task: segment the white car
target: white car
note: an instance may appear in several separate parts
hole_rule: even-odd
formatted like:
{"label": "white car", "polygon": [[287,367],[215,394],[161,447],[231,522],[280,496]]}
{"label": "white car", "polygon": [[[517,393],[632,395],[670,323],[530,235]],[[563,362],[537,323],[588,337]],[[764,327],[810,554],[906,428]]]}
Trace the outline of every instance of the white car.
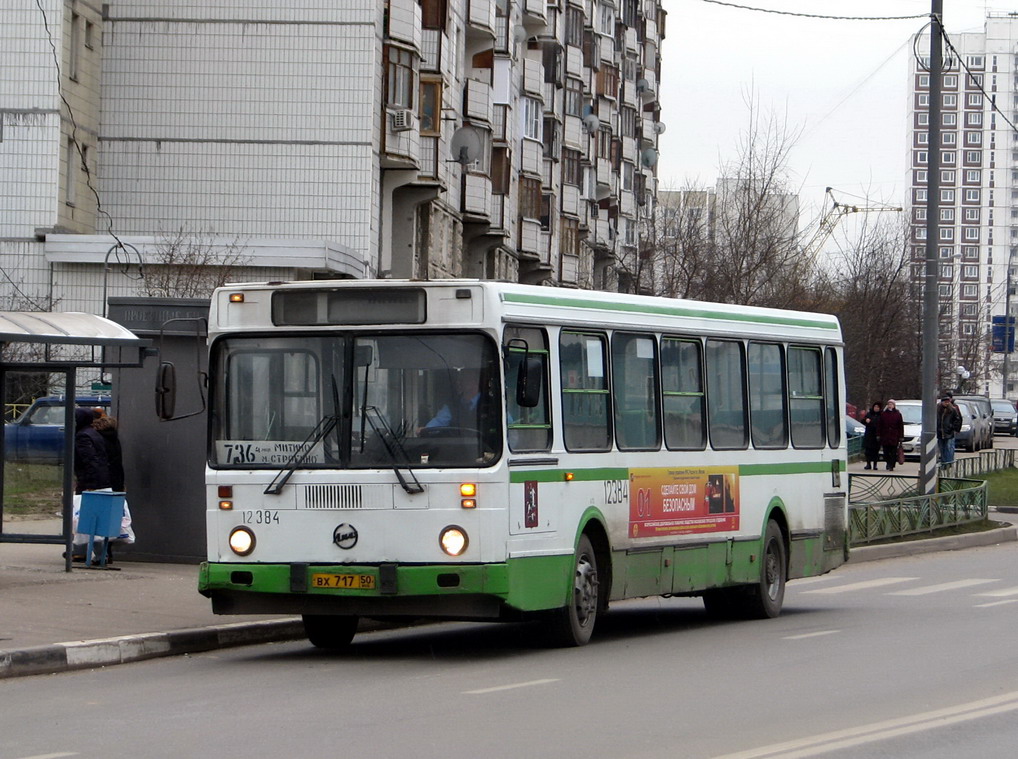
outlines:
{"label": "white car", "polygon": [[895,402],[897,410],[902,414],[904,425],[904,434],[902,445],[906,458],[919,458],[921,449],[922,417],[922,400],[903,400]]}

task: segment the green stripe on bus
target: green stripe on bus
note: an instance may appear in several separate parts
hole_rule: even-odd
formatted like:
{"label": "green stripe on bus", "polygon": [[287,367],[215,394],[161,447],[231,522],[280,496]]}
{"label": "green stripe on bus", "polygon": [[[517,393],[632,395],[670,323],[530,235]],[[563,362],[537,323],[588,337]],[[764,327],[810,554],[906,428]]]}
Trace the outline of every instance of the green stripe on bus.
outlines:
{"label": "green stripe on bus", "polygon": [[[743,476],[780,475],[818,473],[830,473],[832,469],[832,462],[799,462],[764,464],[744,464],[739,466],[739,473]],[[845,471],[847,467],[845,460],[837,460],[838,471]]]}
{"label": "green stripe on bus", "polygon": [[568,299],[551,296],[503,293],[502,297],[505,302],[510,302],[535,305],[544,305],[636,313],[709,319],[731,322],[742,322],[816,328],[828,330],[838,330],[837,323],[807,319],[756,314],[731,314],[706,309],[674,306],[656,306],[609,302],[590,299]]}
{"label": "green stripe on bus", "polygon": [[[630,468],[613,468],[567,469],[558,468],[542,470],[510,471],[510,483],[521,483],[529,481],[544,482],[554,482],[563,481],[567,472],[573,474],[573,481],[596,481],[628,479]],[[766,464],[739,464],[739,475],[744,476],[755,476],[801,474],[830,473],[832,469],[832,462],[790,462]],[[697,468],[710,469],[712,465],[700,464],[701,465],[644,467],[645,468],[665,468],[674,469]],[[843,460],[837,460],[838,471],[846,471],[847,463]],[[727,466],[722,463],[717,466]]]}
{"label": "green stripe on bus", "polygon": [[573,469],[559,469],[514,471],[510,471],[510,483],[521,483],[529,481],[544,482],[554,482],[563,481],[566,472],[572,473],[574,481],[596,481],[629,479],[629,468],[611,468]]}

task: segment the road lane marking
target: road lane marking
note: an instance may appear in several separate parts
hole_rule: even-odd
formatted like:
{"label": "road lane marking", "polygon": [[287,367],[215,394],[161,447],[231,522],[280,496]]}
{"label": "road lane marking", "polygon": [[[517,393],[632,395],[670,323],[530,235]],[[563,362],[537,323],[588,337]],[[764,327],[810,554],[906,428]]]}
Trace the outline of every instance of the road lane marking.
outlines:
{"label": "road lane marking", "polygon": [[918,580],[920,578],[912,577],[889,577],[847,584],[828,588],[824,588],[802,591],[803,594],[833,594],[882,587],[894,584]]}
{"label": "road lane marking", "polygon": [[991,591],[988,591],[976,594],[981,597],[1004,597],[1018,595],[1018,588],[1010,588],[1008,589],[1003,589]]}
{"label": "road lane marking", "polygon": [[880,741],[1018,710],[1018,691],[998,696],[904,717],[872,723],[745,751],[717,756],[712,759],[802,759],[864,744]]}
{"label": "road lane marking", "polygon": [[465,691],[462,693],[472,695],[486,694],[490,693],[515,689],[558,682],[561,680],[556,678],[553,679],[543,679],[492,687],[488,688]]}
{"label": "road lane marking", "polygon": [[781,639],[788,640],[799,640],[835,634],[841,632],[840,630],[826,630],[815,632],[789,636],[785,636]]}
{"label": "road lane marking", "polygon": [[886,595],[895,596],[916,596],[925,595],[970,587],[989,583],[998,582],[998,580],[990,579],[970,579],[948,582],[934,585],[891,592]]}
{"label": "road lane marking", "polygon": [[80,756],[80,753],[71,753],[64,752],[60,753],[54,753],[24,757],[20,759],[62,759],[68,757]]}
{"label": "road lane marking", "polygon": [[977,604],[974,608],[987,608],[1011,604],[1018,603],[1018,599],[1008,599],[1004,600],[998,601],[981,604]]}

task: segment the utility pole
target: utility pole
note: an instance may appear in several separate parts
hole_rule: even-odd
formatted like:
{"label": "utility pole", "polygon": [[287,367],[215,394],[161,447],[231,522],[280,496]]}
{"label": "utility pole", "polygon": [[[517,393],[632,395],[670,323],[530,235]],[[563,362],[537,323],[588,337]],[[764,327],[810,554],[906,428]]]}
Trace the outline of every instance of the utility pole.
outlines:
{"label": "utility pole", "polygon": [[922,377],[922,397],[923,401],[919,492],[926,495],[935,494],[937,487],[937,440],[936,436],[937,376],[939,360],[939,321],[938,257],[940,182],[940,123],[941,119],[943,0],[932,0],[930,31],[929,98],[926,243],[925,248],[925,282],[923,302]]}
{"label": "utility pole", "polygon": [[1012,281],[1012,267],[1014,260],[1014,248],[1011,248],[1008,259],[1006,279],[1004,331],[1004,347],[1002,390],[1001,397],[1008,398],[1009,392],[1008,386],[1009,382],[1009,357],[1014,339],[1013,337],[1010,304]]}

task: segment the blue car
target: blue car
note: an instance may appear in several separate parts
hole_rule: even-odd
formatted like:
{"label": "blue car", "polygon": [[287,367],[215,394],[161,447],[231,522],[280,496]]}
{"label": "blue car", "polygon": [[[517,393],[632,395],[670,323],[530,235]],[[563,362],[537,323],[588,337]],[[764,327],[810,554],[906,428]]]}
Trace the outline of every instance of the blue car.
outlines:
{"label": "blue car", "polygon": [[[64,459],[64,417],[67,398],[60,396],[49,396],[37,399],[15,422],[4,425],[4,452],[6,461],[56,464]],[[82,407],[101,408],[108,413],[110,406],[110,398],[105,396],[84,396],[76,398],[76,405]]]}

